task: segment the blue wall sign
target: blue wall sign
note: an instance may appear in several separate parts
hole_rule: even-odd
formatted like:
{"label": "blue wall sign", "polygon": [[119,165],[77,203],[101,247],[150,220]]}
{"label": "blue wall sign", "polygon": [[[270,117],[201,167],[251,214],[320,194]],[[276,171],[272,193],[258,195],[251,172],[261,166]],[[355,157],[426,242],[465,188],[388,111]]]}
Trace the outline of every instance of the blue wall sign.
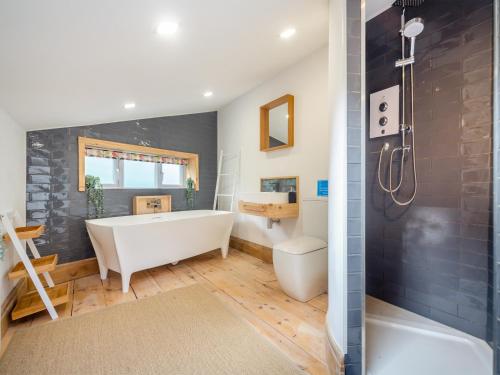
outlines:
{"label": "blue wall sign", "polygon": [[318,180],[317,183],[317,196],[322,197],[328,197],[328,180]]}

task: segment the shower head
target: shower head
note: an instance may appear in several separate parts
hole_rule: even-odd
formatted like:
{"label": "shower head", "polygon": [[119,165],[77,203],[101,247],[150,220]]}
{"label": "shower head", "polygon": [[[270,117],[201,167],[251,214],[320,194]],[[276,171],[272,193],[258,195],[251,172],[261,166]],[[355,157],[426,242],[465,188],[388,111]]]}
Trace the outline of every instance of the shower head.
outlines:
{"label": "shower head", "polygon": [[393,6],[404,7],[417,7],[423,4],[424,0],[396,0],[393,4]]}
{"label": "shower head", "polygon": [[407,22],[404,26],[403,33],[405,37],[410,38],[414,38],[420,34],[424,29],[424,22],[422,18],[414,18]]}
{"label": "shower head", "polygon": [[415,45],[416,37],[422,33],[424,29],[424,22],[422,18],[417,17],[412,19],[405,24],[402,31],[404,37],[409,38],[411,41],[410,56],[413,57],[415,52]]}

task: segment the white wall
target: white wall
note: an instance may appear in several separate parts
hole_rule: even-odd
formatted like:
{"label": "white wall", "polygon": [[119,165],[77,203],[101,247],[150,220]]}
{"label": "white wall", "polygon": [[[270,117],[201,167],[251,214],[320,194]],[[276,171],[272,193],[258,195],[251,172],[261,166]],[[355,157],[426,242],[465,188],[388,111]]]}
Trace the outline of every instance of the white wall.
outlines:
{"label": "white wall", "polygon": [[329,280],[328,309],[326,323],[330,342],[335,344],[343,353],[347,353],[347,197],[347,84],[346,1],[342,0],[330,1],[330,35],[329,42],[330,72],[329,76],[331,112],[329,122],[331,129],[331,149],[329,154],[330,168],[330,177],[336,184],[329,184],[329,193],[331,197],[329,203],[329,241],[328,262]]}
{"label": "white wall", "polygon": [[[25,211],[26,177],[26,132],[4,111],[0,109],[0,211],[16,209],[24,220]],[[3,261],[0,261],[0,305],[4,301],[10,291],[15,284],[7,279],[7,274],[14,262],[14,257],[13,250],[9,249],[6,253]]]}
{"label": "white wall", "polygon": [[[300,176],[300,199],[316,197],[316,180],[328,178],[329,151],[328,64],[328,50],[326,46],[250,92],[243,95],[219,111],[218,128],[218,147],[226,153],[233,153],[241,150],[241,160],[238,192],[258,192],[260,188],[260,177]],[[285,94],[292,94],[295,98],[295,147],[266,153],[259,150],[259,107]],[[280,225],[274,225],[272,229],[267,229],[265,218],[242,214],[238,214],[233,231],[234,236],[270,247],[279,242],[302,234],[302,213],[298,219],[284,219]]]}

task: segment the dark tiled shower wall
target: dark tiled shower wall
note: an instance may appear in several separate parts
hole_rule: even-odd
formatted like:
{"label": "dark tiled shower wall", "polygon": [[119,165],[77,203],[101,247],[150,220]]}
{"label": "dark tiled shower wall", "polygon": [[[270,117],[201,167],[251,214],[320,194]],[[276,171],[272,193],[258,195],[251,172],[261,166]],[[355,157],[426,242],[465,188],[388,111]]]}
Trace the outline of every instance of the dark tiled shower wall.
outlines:
{"label": "dark tiled shower wall", "polygon": [[494,77],[495,96],[494,103],[494,195],[494,259],[495,269],[494,316],[496,320],[493,331],[494,333],[494,359],[494,374],[500,375],[500,324],[497,323],[500,322],[500,74],[500,0],[495,0],[495,25],[494,42],[495,60],[494,64],[496,73]]}
{"label": "dark tiled shower wall", "polygon": [[363,281],[363,265],[364,225],[362,208],[363,196],[363,173],[362,162],[363,158],[362,145],[361,110],[361,4],[360,0],[347,0],[347,7],[347,85],[347,148],[348,152],[347,159],[348,206],[347,215],[347,252],[348,256],[347,263],[347,293],[348,313],[347,317],[348,333],[348,346],[345,358],[345,375],[362,375],[362,323],[364,294]]}
{"label": "dark tiled shower wall", "polygon": [[[28,225],[46,224],[46,233],[36,243],[41,254],[57,253],[62,263],[93,257],[94,253],[86,232],[84,221],[87,216],[87,205],[86,194],[78,191],[77,148],[77,137],[82,136],[125,143],[190,152],[199,154],[200,170],[200,191],[196,194],[196,209],[211,209],[215,189],[217,160],[217,112],[156,118],[79,127],[73,127],[27,132],[27,215]],[[185,189],[163,189],[159,190],[141,189],[129,189],[121,190],[111,189],[104,191],[104,202],[105,216],[116,216],[132,214],[132,198],[137,195],[171,194],[173,210],[186,210]]]}
{"label": "dark tiled shower wall", "polygon": [[[379,188],[376,175],[379,152],[384,142],[389,142],[392,148],[401,143],[399,135],[373,140],[367,139],[366,186],[366,249],[367,293],[396,305],[490,341],[492,329],[492,152],[492,58],[493,0],[440,0],[425,2],[420,8],[407,8],[407,20],[417,16],[425,19],[425,30],[416,40],[415,83],[417,173],[419,182],[416,201],[405,209],[394,205],[388,195]],[[394,68],[394,63],[401,55],[400,36],[400,9],[392,8],[367,23],[367,94],[401,83],[401,70]],[[413,185],[411,172],[407,171],[401,198],[410,196]],[[385,173],[388,162],[386,153],[383,163]],[[393,168],[400,170],[397,161]]]}

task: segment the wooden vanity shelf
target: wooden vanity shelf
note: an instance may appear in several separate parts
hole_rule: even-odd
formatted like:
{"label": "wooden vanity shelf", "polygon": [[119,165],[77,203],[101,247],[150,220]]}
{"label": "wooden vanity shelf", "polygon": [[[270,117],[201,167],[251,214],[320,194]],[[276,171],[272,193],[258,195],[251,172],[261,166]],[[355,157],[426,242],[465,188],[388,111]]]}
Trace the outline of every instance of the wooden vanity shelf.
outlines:
{"label": "wooden vanity shelf", "polygon": [[265,217],[269,219],[273,219],[275,220],[289,218],[295,218],[299,216],[299,203],[257,203],[251,202],[239,201],[239,211],[243,213],[252,215]]}
{"label": "wooden vanity shelf", "polygon": [[[20,240],[24,240],[37,238],[41,236],[43,234],[44,230],[44,225],[40,225],[36,226],[20,227],[15,228],[15,229],[17,236]],[[9,241],[10,239],[9,237],[6,233],[3,237],[4,241]]]}

